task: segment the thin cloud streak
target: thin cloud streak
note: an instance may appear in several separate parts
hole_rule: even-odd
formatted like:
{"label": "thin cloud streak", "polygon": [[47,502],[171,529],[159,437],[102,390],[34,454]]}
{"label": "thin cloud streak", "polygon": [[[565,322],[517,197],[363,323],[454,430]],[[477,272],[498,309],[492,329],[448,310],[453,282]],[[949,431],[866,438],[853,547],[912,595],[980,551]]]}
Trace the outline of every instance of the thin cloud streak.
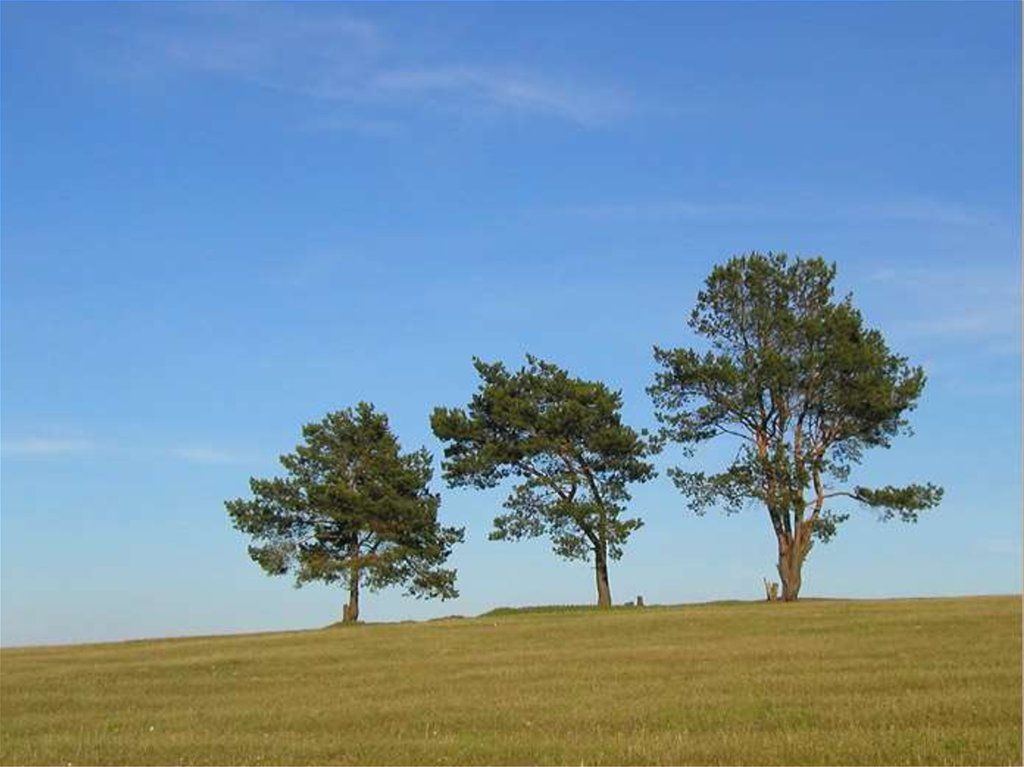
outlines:
{"label": "thin cloud streak", "polygon": [[238,463],[242,459],[233,453],[213,448],[201,446],[176,447],[168,451],[171,456],[191,463],[208,464]]}
{"label": "thin cloud streak", "polygon": [[933,336],[963,339],[981,339],[1002,337],[1019,328],[1020,316],[1020,308],[1007,305],[992,310],[963,312],[929,319],[909,324],[905,330],[907,334],[921,336]]}
{"label": "thin cloud streak", "polygon": [[905,337],[956,343],[970,343],[986,353],[1002,356],[1020,353],[1021,314],[1020,275],[1012,270],[940,269],[885,267],[870,273],[865,280],[875,285],[875,289],[899,299],[893,304],[901,308],[902,320],[893,328]]}
{"label": "thin cloud streak", "polygon": [[566,208],[565,212],[571,215],[604,220],[661,220],[684,219],[724,219],[732,217],[748,217],[764,214],[766,209],[757,205],[737,203],[708,203],[683,200],[665,200],[657,201],[616,203],[573,206]]}
{"label": "thin cloud streak", "polygon": [[883,221],[928,224],[939,226],[976,227],[997,225],[1001,219],[994,212],[972,208],[958,203],[908,198],[882,203],[836,202],[830,204],[800,200],[791,204],[753,201],[739,202],[698,201],[691,199],[671,199],[612,202],[565,206],[562,213],[606,220],[744,219],[757,218],[770,218],[790,221],[807,219],[837,221]]}
{"label": "thin cloud streak", "polygon": [[997,217],[989,212],[957,203],[926,199],[908,199],[872,204],[861,204],[848,207],[848,213],[852,216],[875,220],[903,221],[958,226],[988,226],[997,222]]}
{"label": "thin cloud streak", "polygon": [[[94,440],[81,438],[26,437],[21,439],[8,440],[0,444],[0,452],[9,457],[50,457],[83,455],[95,453],[101,449],[101,445]],[[116,453],[129,450],[134,455],[167,455],[186,462],[205,464],[214,464],[237,463],[243,460],[242,456],[232,452],[207,446],[195,445],[153,450],[130,448],[126,446],[107,444],[103,446],[104,453]]]}
{"label": "thin cloud streak", "polygon": [[446,95],[458,100],[499,107],[519,112],[530,112],[564,118],[586,125],[594,125],[625,115],[628,111],[628,100],[609,91],[599,91],[593,88],[569,88],[531,74],[492,70],[462,66],[403,69],[380,72],[370,83],[371,90],[377,94]]}
{"label": "thin cloud streak", "polygon": [[146,63],[142,70],[187,73],[219,77],[306,98],[322,106],[356,106],[368,114],[345,114],[345,119],[320,118],[319,129],[359,130],[381,122],[395,110],[428,109],[466,113],[506,112],[561,119],[592,127],[626,116],[633,108],[627,96],[573,80],[570,84],[552,76],[515,66],[497,67],[461,62],[408,62],[408,54],[390,42],[376,25],[346,13],[298,13],[287,7],[263,5],[254,8],[238,6],[212,13],[189,11],[187,29],[124,30],[123,66]]}
{"label": "thin cloud streak", "polygon": [[45,438],[32,437],[19,440],[2,442],[0,449],[4,454],[20,456],[50,456],[88,453],[97,450],[97,445],[90,440],[70,438]]}

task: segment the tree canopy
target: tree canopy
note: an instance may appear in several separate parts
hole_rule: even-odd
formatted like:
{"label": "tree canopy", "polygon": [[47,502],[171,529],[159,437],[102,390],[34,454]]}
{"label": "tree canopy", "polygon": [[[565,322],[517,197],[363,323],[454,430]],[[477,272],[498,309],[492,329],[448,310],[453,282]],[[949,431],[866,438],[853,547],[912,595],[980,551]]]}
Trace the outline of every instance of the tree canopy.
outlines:
{"label": "tree canopy", "polygon": [[706,350],[654,348],[660,369],[650,390],[665,439],[681,443],[690,457],[697,444],[725,435],[741,443],[735,458],[723,471],[712,473],[674,468],[668,473],[698,514],[717,504],[734,513],[752,500],[766,506],[778,546],[778,566],[785,600],[797,599],[801,584],[801,568],[814,540],[828,541],[848,515],[833,508],[843,498],[874,508],[882,518],[915,522],[919,511],[938,505],[944,491],[931,483],[871,488],[844,484],[867,448],[889,447],[894,437],[912,433],[906,415],[913,410],[925,386],[925,371],[890,351],[880,331],[866,327],[850,296],[834,299],[835,266],[819,258],[790,260],[785,254],[750,253],[714,267],[698,297],[688,325],[707,344]]}
{"label": "tree canopy", "polygon": [[358,620],[360,585],[372,590],[403,583],[409,596],[447,598],[457,597],[455,570],[443,568],[454,544],[462,541],[463,529],[439,526],[437,516],[441,498],[427,488],[432,477],[432,455],[424,449],[404,454],[384,415],[363,401],[354,408],[330,413],[321,421],[303,426],[303,444],[279,459],[288,474],[282,478],[249,480],[253,498],[225,502],[235,527],[253,538],[249,556],[271,575],[294,574],[297,586],[312,581],[346,584],[350,595],[343,614],[346,621]]}
{"label": "tree canopy", "polygon": [[518,481],[503,505],[508,512],[495,518],[491,539],[516,540],[547,535],[557,555],[569,559],[594,559],[599,606],[611,605],[607,559],[619,559],[628,536],[642,525],[640,518],[625,518],[629,483],[647,481],[656,475],[647,459],[652,449],[643,436],[621,422],[622,396],[602,383],[574,378],[557,366],[528,355],[526,366],[512,373],[501,363],[473,362],[482,382],[466,409],[435,408],[430,421],[435,435],[445,443],[443,473],[450,486],[494,487],[510,476]]}

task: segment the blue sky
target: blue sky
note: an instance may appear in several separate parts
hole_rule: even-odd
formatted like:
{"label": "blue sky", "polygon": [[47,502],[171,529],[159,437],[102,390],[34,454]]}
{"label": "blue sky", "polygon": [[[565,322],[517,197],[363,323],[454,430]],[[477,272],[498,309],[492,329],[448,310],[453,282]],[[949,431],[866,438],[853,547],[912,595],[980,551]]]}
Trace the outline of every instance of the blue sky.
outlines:
{"label": "blue sky", "polygon": [[[651,347],[689,344],[685,319],[712,264],[753,249],[823,256],[839,265],[839,283],[898,352],[925,366],[930,381],[913,420],[917,435],[867,458],[854,480],[862,484],[935,480],[947,488],[945,502],[914,526],[878,523],[869,511],[857,511],[832,543],[814,549],[805,569],[803,595],[866,597],[1020,592],[1021,584],[1020,5],[1009,3],[862,4],[2,4],[2,506],[0,640],[5,645],[312,627],[339,619],[340,590],[267,577],[247,558],[245,538],[231,528],[222,501],[247,493],[247,478],[277,473],[276,457],[297,443],[301,424],[366,398],[388,413],[405,447],[440,451],[426,420],[435,405],[463,405],[477,386],[471,356],[517,363],[527,350],[622,390],[629,423],[650,427]],[[761,577],[774,573],[773,539],[763,510],[693,517],[665,475],[635,491],[633,510],[646,521],[611,572],[613,599],[668,603],[761,596]],[[595,591],[589,566],[558,560],[546,541],[512,544],[486,540],[503,493],[443,490],[442,519],[467,528],[453,559],[463,596],[453,602],[419,602],[389,591],[365,599],[364,618],[386,620],[477,613],[498,605],[591,602]],[[711,468],[727,454],[717,445],[698,455]],[[662,468],[681,459],[672,449],[658,460]]]}

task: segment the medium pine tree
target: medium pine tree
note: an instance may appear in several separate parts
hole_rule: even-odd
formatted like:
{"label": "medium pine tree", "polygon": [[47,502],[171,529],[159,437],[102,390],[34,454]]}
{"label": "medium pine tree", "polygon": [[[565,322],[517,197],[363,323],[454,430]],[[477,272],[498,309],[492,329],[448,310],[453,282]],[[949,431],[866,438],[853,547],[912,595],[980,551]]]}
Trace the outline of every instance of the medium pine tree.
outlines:
{"label": "medium pine tree", "polygon": [[297,586],[312,581],[345,584],[349,593],[342,620],[355,621],[359,619],[361,585],[373,590],[404,583],[408,595],[446,599],[457,596],[455,571],[443,568],[453,545],[463,540],[463,530],[439,525],[437,518],[440,498],[427,488],[432,477],[432,456],[425,449],[403,454],[385,416],[363,401],[356,408],[330,413],[322,421],[303,426],[304,443],[279,459],[288,474],[283,478],[249,480],[253,499],[236,499],[225,503],[236,528],[254,538],[248,554],[270,575],[294,574]]}
{"label": "medium pine tree", "polygon": [[567,559],[594,559],[598,606],[611,606],[608,561],[622,556],[622,548],[631,533],[643,524],[639,518],[624,518],[630,483],[647,481],[656,475],[647,459],[652,449],[641,435],[621,422],[621,394],[600,383],[574,378],[555,365],[528,355],[526,367],[511,373],[500,363],[473,362],[482,382],[466,409],[436,408],[430,421],[436,436],[446,443],[443,475],[451,486],[493,487],[509,476],[519,481],[504,504],[509,513],[496,517],[490,539],[516,540],[547,535],[551,538],[556,554]]}

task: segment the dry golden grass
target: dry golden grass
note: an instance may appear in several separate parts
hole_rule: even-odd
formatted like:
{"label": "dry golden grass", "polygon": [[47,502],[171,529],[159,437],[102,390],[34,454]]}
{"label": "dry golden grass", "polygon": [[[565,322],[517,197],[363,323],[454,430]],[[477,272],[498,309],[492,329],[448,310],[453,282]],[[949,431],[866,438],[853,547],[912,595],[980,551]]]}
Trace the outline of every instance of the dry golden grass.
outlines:
{"label": "dry golden grass", "polygon": [[793,604],[738,603],[643,609],[526,611],[422,623],[339,627],[307,632],[5,650],[0,655],[0,762],[7,764],[926,764],[1021,764],[1021,599],[1015,596],[927,600],[810,601]]}

